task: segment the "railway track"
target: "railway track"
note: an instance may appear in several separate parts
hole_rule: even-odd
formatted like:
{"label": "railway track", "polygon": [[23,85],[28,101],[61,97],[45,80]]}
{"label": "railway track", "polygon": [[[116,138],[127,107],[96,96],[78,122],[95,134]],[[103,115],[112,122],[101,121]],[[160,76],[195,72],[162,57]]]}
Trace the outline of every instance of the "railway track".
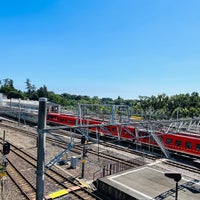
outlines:
{"label": "railway track", "polygon": [[[100,140],[99,144],[107,148],[107,147],[110,148],[117,150],[125,152],[123,153],[128,153],[136,155],[149,159],[153,161],[159,158],[158,156],[135,150],[131,148],[127,147],[124,147],[119,144],[114,144],[113,142],[111,143],[106,141]],[[125,159],[123,159],[113,155],[111,156],[103,152],[98,152],[94,150],[91,149],[87,151],[89,153],[111,161],[114,162],[119,162],[129,165],[127,166],[131,166],[135,167],[130,162]],[[33,132],[17,126],[13,126],[11,127],[7,124],[3,124],[4,127],[11,128],[14,130],[18,130],[24,133],[36,138],[37,136],[36,130],[33,129]],[[51,142],[62,148],[66,148],[66,143],[63,142],[54,138],[47,137],[46,140],[49,142]],[[79,145],[75,145],[71,151],[77,153],[77,154],[81,154],[82,152],[82,147]],[[71,134],[66,131],[60,130],[56,130],[58,131],[53,131],[60,136],[71,136],[69,135]],[[74,137],[80,139],[80,134],[74,134]],[[173,161],[169,161],[171,162],[171,165],[175,165]],[[177,164],[180,165],[181,165],[181,163]],[[170,164],[168,160],[168,164]]]}
{"label": "railway track", "polygon": [[[52,168],[45,171],[45,176],[47,180],[47,182],[51,182],[50,181],[59,186],[60,189],[65,189],[71,192],[67,196],[73,199],[100,199],[98,200],[102,199],[100,198],[94,194],[87,188],[76,179],[68,175],[62,171],[55,167],[52,167]],[[8,162],[7,171],[8,175],[12,181],[16,184],[18,188],[21,192],[23,197],[21,198],[31,200],[35,199],[36,194],[36,190],[35,177],[31,179],[26,177],[21,171],[21,166],[18,168],[16,165],[16,158],[15,161],[8,159],[7,158]],[[9,154],[12,154],[18,157],[18,161],[20,159],[25,161],[29,165],[28,169],[31,166],[36,172],[36,158],[35,158],[21,149],[16,146],[12,144],[11,145],[11,153]]]}
{"label": "railway track", "polygon": [[[125,152],[123,153],[128,153],[143,157],[153,160],[155,160],[157,157],[153,155],[147,154],[137,151],[135,151],[132,149],[127,148],[104,141],[100,141],[100,144],[103,146],[115,149],[121,151]],[[108,160],[115,162],[120,162],[128,165],[129,166],[135,166],[135,164],[129,162],[124,159],[118,157],[113,155],[112,156],[105,154],[107,153],[100,152],[100,153],[94,150],[89,150],[88,153],[95,155]],[[5,125],[5,127],[10,128],[14,130],[17,130],[31,136],[36,138],[37,136],[37,134],[33,132],[31,132],[25,129],[18,127],[9,127],[9,125]],[[46,140],[49,142],[51,142],[62,148],[66,148],[66,143],[63,142],[54,138],[47,137]],[[82,147],[75,145],[71,151],[77,153],[77,154],[81,154],[82,152]],[[59,135],[64,136],[70,136],[70,134],[65,131],[65,132],[58,130],[55,132]],[[77,136],[78,139],[80,139],[80,134],[75,134],[75,138]]]}
{"label": "railway track", "polygon": [[7,174],[9,177],[14,183],[20,191],[23,197],[21,198],[24,199],[31,200],[35,198],[36,193],[36,189],[35,184],[31,183],[20,171],[21,170],[17,169],[11,160],[7,158],[8,165],[7,168]]}
{"label": "railway track", "polygon": [[[116,150],[123,151],[123,153],[128,153],[134,155],[140,156],[150,161],[150,162],[160,158],[158,154],[151,154],[147,152],[149,151],[142,151],[136,150],[127,146],[122,146],[124,145],[119,144],[119,141],[112,142],[108,142],[104,140],[99,140],[99,144],[106,148],[111,148]],[[28,130],[23,127],[17,126],[16,123],[17,125],[16,121],[13,126],[11,126],[3,121],[1,124],[3,127],[8,128],[22,132],[27,135],[29,135],[36,138],[37,136],[36,128],[34,127],[28,128]],[[120,161],[119,157],[116,157],[112,155],[112,157],[110,157],[101,152],[102,153],[98,153],[95,151],[90,150],[88,152],[99,157],[105,158],[105,159],[119,162]],[[53,143],[62,148],[66,148],[66,143],[63,142],[55,138],[47,137],[46,136],[46,140],[49,142]],[[55,133],[59,136],[70,137],[71,135],[71,133],[67,131],[63,130],[54,130],[54,134]],[[82,152],[80,145],[74,145],[73,149],[70,151],[77,153],[77,154],[81,154]],[[74,133],[74,138],[79,139],[81,138],[81,135],[79,134]],[[123,158],[122,160],[121,158],[121,162],[124,162]],[[123,142],[124,141],[120,142],[123,143]],[[130,164],[128,163],[127,163],[128,165]]]}
{"label": "railway track", "polygon": [[154,161],[155,160],[159,158],[158,156],[151,154],[139,151],[128,147],[124,147],[118,144],[114,144],[109,142],[101,142],[100,144],[104,145],[106,147],[114,148],[114,149],[123,151],[124,152],[136,155],[147,158]]}
{"label": "railway track", "polygon": [[200,174],[200,169],[189,165],[178,162],[171,160],[163,160],[162,163],[172,166],[173,166],[180,169],[186,170],[193,173]]}
{"label": "railway track", "polygon": [[[84,190],[89,191],[80,184],[80,182],[76,182],[76,179],[72,177],[66,177],[66,173],[62,176],[58,169],[54,166],[52,166],[51,169],[45,171],[45,179],[50,180],[60,187],[60,188],[64,188],[68,190],[70,190],[70,195],[69,197],[73,199],[97,199],[97,197],[92,196],[88,196],[87,192],[83,191]],[[98,143],[106,148],[113,148],[113,149],[128,153],[133,154],[154,160],[159,158],[153,155],[145,154],[145,152],[140,152],[128,147],[124,147],[113,143],[102,141]],[[108,155],[107,153],[102,151],[98,152],[97,151],[93,149],[89,149],[87,153],[97,156],[99,156],[104,159],[111,162],[119,162],[123,163],[123,164],[131,167],[135,167],[135,163],[131,164],[128,160],[112,155]],[[196,168],[192,167],[188,165],[170,160],[164,160],[163,163],[174,167],[188,171],[193,173],[200,174],[200,170]],[[23,132],[25,134],[35,138],[37,137],[37,134],[36,129],[27,130],[22,127],[21,128],[14,125],[11,129],[16,130]],[[58,146],[61,148],[66,148],[66,144],[62,141],[57,140],[56,138],[46,137],[47,142],[49,142]],[[79,144],[80,145],[75,145],[72,150],[73,151],[78,154],[82,154],[83,150],[83,148],[80,144],[80,140],[77,140]],[[32,198],[32,191],[31,186],[29,186],[30,188],[26,190],[24,188],[24,193],[29,195],[29,197],[25,197],[25,195],[22,196],[26,199],[31,198]],[[62,134],[60,131],[56,131],[57,134],[63,136],[67,136],[67,134],[65,130]],[[79,187],[79,189],[75,191],[69,189],[75,187]],[[34,169],[36,165],[36,160],[34,157],[34,161],[29,161],[34,163]],[[26,181],[24,180],[26,187],[28,187]],[[5,127],[10,128],[9,125],[5,125]],[[22,155],[23,158],[27,156],[23,155]],[[28,163],[28,159],[25,161]],[[56,170],[53,173],[52,170]],[[80,134],[78,138],[80,139]],[[19,150],[17,150],[18,152],[19,154]],[[15,147],[12,148],[15,149]],[[113,150],[108,150],[111,151]]]}

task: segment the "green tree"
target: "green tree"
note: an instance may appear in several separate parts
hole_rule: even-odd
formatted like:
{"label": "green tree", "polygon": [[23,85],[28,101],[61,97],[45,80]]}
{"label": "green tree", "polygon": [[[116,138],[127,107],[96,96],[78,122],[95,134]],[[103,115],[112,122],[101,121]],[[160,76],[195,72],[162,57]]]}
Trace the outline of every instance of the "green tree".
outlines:
{"label": "green tree", "polygon": [[3,80],[3,86],[5,87],[9,87],[13,89],[14,89],[14,81],[11,79],[7,78]]}
{"label": "green tree", "polygon": [[36,88],[35,85],[32,85],[30,79],[27,78],[25,83],[26,83],[27,94],[29,95],[34,92],[36,92]]}
{"label": "green tree", "polygon": [[42,97],[46,97],[47,99],[48,95],[48,91],[46,86],[44,84],[42,88],[41,86],[37,91],[38,98]]}

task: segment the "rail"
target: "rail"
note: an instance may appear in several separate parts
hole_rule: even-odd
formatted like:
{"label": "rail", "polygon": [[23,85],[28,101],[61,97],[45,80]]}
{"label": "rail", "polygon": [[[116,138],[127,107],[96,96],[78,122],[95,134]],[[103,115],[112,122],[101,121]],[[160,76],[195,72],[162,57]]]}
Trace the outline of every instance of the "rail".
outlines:
{"label": "rail", "polygon": [[[45,170],[46,179],[47,179],[53,183],[67,190],[70,195],[70,197],[77,199],[100,199],[98,200],[102,199],[100,198],[88,190],[85,185],[81,183],[77,180],[70,176],[66,176],[66,174],[61,170],[60,172],[59,168],[53,167],[52,168],[46,171]],[[11,150],[10,155],[12,154],[12,160],[13,156],[21,159],[29,165],[33,170],[36,169],[36,158],[23,150],[23,149],[19,148],[15,145],[10,142],[11,146]],[[26,199],[34,199],[35,197],[35,184],[32,186],[27,187],[27,184],[32,182],[31,180],[27,181],[17,181],[13,182],[16,184],[17,183],[18,184],[18,188],[21,190],[22,194],[27,194]],[[11,178],[18,177],[20,172],[14,172],[13,174],[13,166],[12,169],[10,164],[9,164],[7,170],[10,175]],[[21,171],[19,170],[20,166],[15,166],[18,171]],[[22,162],[18,162],[15,164],[19,164]],[[25,177],[25,174],[21,176]],[[33,176],[33,180],[36,180],[35,179]],[[13,159],[11,162],[14,162]]]}

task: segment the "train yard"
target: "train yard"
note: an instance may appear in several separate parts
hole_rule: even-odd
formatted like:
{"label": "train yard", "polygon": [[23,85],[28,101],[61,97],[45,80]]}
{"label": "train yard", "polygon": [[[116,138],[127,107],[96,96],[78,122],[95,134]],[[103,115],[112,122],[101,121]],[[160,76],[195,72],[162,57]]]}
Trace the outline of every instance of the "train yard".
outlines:
{"label": "train yard", "polygon": [[[5,191],[5,195],[7,198],[14,199],[9,197],[16,195],[16,190],[6,190],[6,188],[10,188],[10,184],[14,183],[22,193],[18,199],[34,199],[36,190],[35,184],[36,174],[35,175],[36,169],[36,156],[32,156],[36,153],[35,139],[36,135],[36,129],[34,136],[30,134],[30,130],[24,130],[22,126],[22,132],[20,132],[20,129],[15,126],[11,126],[9,130],[7,123],[6,128],[7,132],[6,137],[9,141],[11,145],[11,151],[7,157],[8,165],[7,170],[8,178],[6,186]],[[45,187],[47,187],[46,196],[53,191],[61,190],[65,189],[70,190],[70,197],[68,194],[68,199],[98,199],[98,197],[93,194],[87,186],[75,179],[76,175],[73,175],[64,171],[61,167],[57,167],[53,166],[45,172],[45,177],[46,183]],[[13,141],[13,134],[22,135],[20,137],[16,137]],[[26,143],[22,143],[21,138],[25,137]],[[48,156],[52,155],[46,155],[48,160]],[[7,195],[6,191],[9,193]],[[51,149],[54,150],[57,148]]]}
{"label": "train yard", "polygon": [[[70,196],[68,195],[65,199],[104,199],[101,193],[96,196],[93,191],[94,187],[91,183],[97,179],[107,175],[111,175],[110,170],[108,173],[108,168],[112,163],[114,167],[117,162],[118,164],[118,172],[153,163],[160,159],[154,155],[151,155],[140,152],[127,147],[123,147],[118,144],[102,141],[98,144],[88,144],[87,159],[85,167],[85,175],[84,179],[81,179],[81,160],[79,160],[75,169],[70,168],[69,162],[64,165],[56,165],[46,171],[45,176],[45,195],[47,199],[56,191],[63,191],[76,186],[81,196],[77,198],[78,194],[74,191],[70,191]],[[35,186],[36,156],[30,156],[32,155],[36,155],[36,140],[37,132],[35,127],[25,126],[21,124],[20,126],[15,122],[1,122],[1,132],[6,129],[6,138],[11,144],[11,151],[7,158],[8,162],[7,173],[7,179],[5,183],[4,195],[8,197],[15,196],[17,193],[18,199],[34,199],[36,190]],[[69,131],[65,131],[56,131],[56,135],[60,133],[60,137],[63,137],[63,141],[57,140],[50,135],[47,138],[47,146],[46,161],[47,161],[62,149],[66,148],[66,144],[70,139],[70,135]],[[199,169],[189,166],[163,159],[159,164],[159,167],[163,167],[174,170],[181,169],[187,175],[189,171],[192,177],[198,178],[200,171]],[[77,135],[75,142],[75,146],[68,156],[70,157],[75,156],[79,159],[81,157],[82,149],[80,142],[80,135]],[[56,175],[53,173],[60,173],[63,175]],[[67,183],[68,179],[74,183]],[[143,158],[138,160],[132,158],[139,158]],[[84,195],[85,190],[89,192]],[[90,192],[92,193],[90,197],[88,196]],[[133,163],[134,159],[137,163]],[[54,170],[54,172],[50,172],[50,170]],[[15,188],[11,190],[10,188]]]}
{"label": "train yard", "polygon": [[[69,118],[73,126],[69,126],[65,129],[54,128],[48,125],[45,140],[45,160],[46,166],[44,174],[44,199],[113,199],[102,185],[102,180],[108,177],[118,177],[120,173],[125,174],[132,169],[135,173],[141,169],[148,169],[152,168],[154,172],[171,171],[181,173],[184,182],[181,186],[189,190],[185,192],[192,191],[191,197],[196,198],[196,194],[200,196],[200,169],[185,162],[180,163],[173,158],[167,160],[165,154],[157,147],[160,145],[149,145],[144,139],[137,143],[131,140],[127,143],[124,141],[123,136],[129,137],[133,133],[133,129],[128,129],[124,128],[124,123],[120,128],[121,133],[120,135],[122,140],[119,140],[119,136],[112,132],[115,137],[111,137],[110,133],[115,130],[113,126],[110,126],[108,137],[96,137],[98,131],[102,135],[108,132],[108,128],[102,128],[101,124],[94,124],[87,119],[84,123],[81,131],[77,131],[72,127],[76,124],[76,128],[81,125],[81,121],[71,121],[75,118]],[[8,199],[35,199],[36,195],[37,149],[37,141],[38,133],[37,126],[17,120],[1,118],[0,127],[0,132],[5,135],[5,140],[9,142],[11,146],[10,152],[6,157],[7,164],[6,171],[2,178],[4,185],[1,195]],[[151,195],[142,195],[148,199],[156,199],[163,198],[164,193],[159,195],[152,193],[155,198],[150,198]],[[87,140],[82,143],[82,134],[87,137],[88,141]],[[167,199],[173,199],[174,192],[172,192],[172,198],[169,195]],[[180,190],[183,200],[185,196]],[[145,133],[140,137],[145,139]],[[135,195],[130,188],[130,194]],[[116,182],[115,178],[108,179]],[[140,199],[133,196],[131,199]],[[194,159],[199,158],[196,155]],[[101,186],[105,189],[103,192]],[[140,133],[144,132],[144,128]],[[139,179],[143,177],[140,175]]]}

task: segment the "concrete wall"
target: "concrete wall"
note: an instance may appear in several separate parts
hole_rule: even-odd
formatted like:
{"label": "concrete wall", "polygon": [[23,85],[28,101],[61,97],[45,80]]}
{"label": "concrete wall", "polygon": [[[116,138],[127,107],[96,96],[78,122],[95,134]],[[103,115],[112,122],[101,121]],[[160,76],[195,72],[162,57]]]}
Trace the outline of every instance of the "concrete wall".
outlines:
{"label": "concrete wall", "polygon": [[137,199],[115,188],[110,185],[99,179],[98,181],[97,179],[97,184],[96,186],[98,191],[108,196],[108,199],[117,200],[137,200]]}

